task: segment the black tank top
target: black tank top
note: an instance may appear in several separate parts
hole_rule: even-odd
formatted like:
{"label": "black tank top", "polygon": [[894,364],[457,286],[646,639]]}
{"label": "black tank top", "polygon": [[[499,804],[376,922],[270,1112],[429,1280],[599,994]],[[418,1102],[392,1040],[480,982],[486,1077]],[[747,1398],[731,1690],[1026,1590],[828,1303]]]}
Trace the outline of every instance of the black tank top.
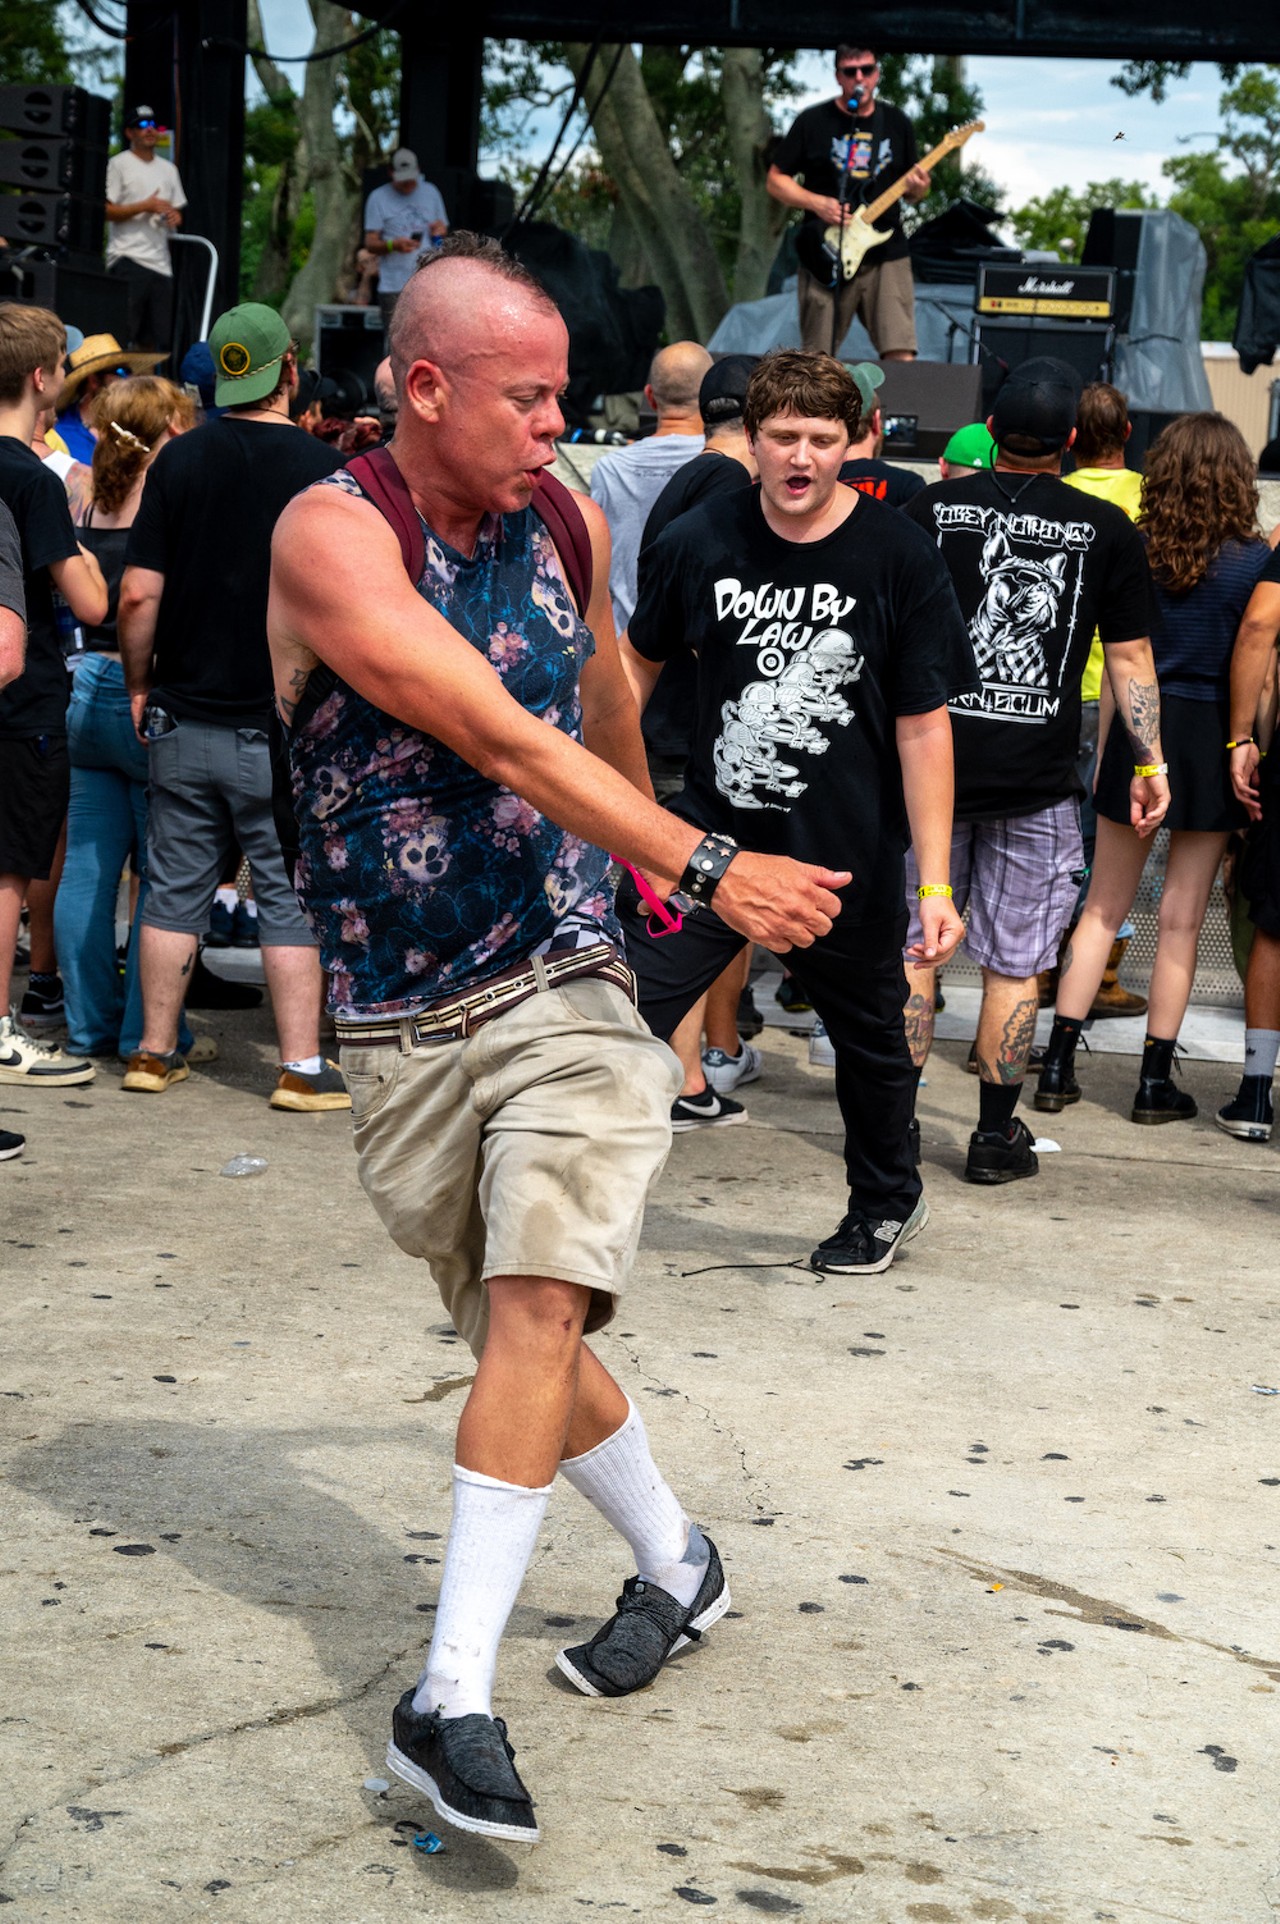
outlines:
{"label": "black tank top", "polygon": [[130,528],[95,528],[92,524],[93,507],[89,506],[86,520],[77,528],[77,537],[99,562],[109,595],[108,611],[104,621],[96,626],[82,625],[85,652],[118,652],[117,619],[119,595]]}

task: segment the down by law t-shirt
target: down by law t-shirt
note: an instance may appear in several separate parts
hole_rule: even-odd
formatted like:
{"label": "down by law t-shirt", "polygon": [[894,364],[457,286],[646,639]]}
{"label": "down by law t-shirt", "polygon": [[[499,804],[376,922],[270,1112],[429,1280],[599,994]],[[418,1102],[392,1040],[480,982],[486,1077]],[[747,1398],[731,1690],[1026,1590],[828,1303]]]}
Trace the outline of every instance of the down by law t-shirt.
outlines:
{"label": "down by law t-shirt", "polygon": [[731,833],[743,847],[853,871],[841,911],[849,921],[874,921],[900,912],[908,828],[895,735],[896,717],[929,712],[974,683],[971,651],[952,587],[934,547],[896,509],[861,495],[844,524],[818,542],[796,544],[774,533],[765,518],[757,485],[704,504],[672,522],[653,545],[628,637],[639,654],[662,663],[692,649],[698,658],[692,753],[674,811],[702,829]]}
{"label": "down by law t-shirt", "polygon": [[1104,647],[1150,636],[1154,614],[1150,575],[1142,540],[1121,508],[1082,493],[1051,474],[986,471],[930,486],[899,511],[930,534],[953,582],[973,648],[980,686],[951,700],[956,759],[956,819],[998,820],[1034,813],[1082,793],[1075,767],[1081,724],[1081,678],[1096,627]]}

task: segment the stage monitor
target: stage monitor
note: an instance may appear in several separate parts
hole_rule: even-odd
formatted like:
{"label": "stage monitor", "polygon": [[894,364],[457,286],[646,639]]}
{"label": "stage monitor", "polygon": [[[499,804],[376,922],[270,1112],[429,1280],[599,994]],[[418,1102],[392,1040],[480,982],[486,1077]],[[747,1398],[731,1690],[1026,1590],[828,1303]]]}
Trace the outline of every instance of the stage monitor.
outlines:
{"label": "stage monitor", "polygon": [[984,418],[981,409],[982,378],[979,367],[919,360],[883,363],[884,381],[875,398],[887,425],[892,420],[915,420],[911,446],[900,436],[886,435],[893,445],[885,450],[936,458],[956,429]]}

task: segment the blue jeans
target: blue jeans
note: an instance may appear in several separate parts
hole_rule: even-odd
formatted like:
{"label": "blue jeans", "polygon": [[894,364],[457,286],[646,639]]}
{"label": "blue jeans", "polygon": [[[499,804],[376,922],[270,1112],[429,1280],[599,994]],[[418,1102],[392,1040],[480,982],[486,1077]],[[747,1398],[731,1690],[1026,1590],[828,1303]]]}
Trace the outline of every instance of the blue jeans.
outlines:
{"label": "blue jeans", "polygon": [[[142,1040],[143,1012],[137,953],[139,916],[134,918],[124,981],[120,977],[116,956],[115,919],[119,880],[131,850],[137,854],[143,894],[146,890],[147,752],[135,734],[121,664],[107,657],[90,654],[76,672],[68,715],[71,785],[65,865],[55,904],[55,940],[64,988],[70,1049],[74,1052],[133,1054]],[[184,1016],[180,1024],[178,1049],[190,1048],[192,1037]]]}

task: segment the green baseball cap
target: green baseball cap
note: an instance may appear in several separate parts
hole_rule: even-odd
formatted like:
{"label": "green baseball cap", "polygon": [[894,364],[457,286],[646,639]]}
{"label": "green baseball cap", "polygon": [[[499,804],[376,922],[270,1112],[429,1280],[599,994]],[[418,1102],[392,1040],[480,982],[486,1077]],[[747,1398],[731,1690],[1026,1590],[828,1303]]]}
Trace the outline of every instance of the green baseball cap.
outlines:
{"label": "green baseball cap", "polygon": [[991,468],[994,445],[992,436],[985,423],[967,424],[952,434],[943,451],[943,458],[954,465],[980,469]]}
{"label": "green baseball cap", "polygon": [[869,415],[877,405],[876,393],[885,379],[884,369],[875,362],[844,363],[858,390],[863,416]]}
{"label": "green baseball cap", "polygon": [[247,407],[273,394],[280,381],[282,359],[294,347],[291,333],[279,314],[267,305],[249,302],[237,305],[217,319],[210,331],[208,344],[215,371],[215,406],[222,407]]}

